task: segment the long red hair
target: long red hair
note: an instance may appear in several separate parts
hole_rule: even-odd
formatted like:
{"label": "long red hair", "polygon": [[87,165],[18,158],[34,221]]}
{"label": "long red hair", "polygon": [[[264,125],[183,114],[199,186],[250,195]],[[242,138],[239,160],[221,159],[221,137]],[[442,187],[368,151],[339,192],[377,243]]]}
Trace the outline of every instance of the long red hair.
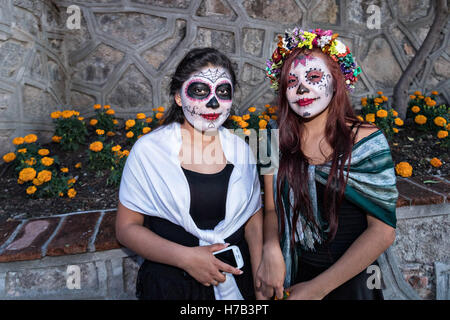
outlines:
{"label": "long red hair", "polygon": [[[291,249],[295,242],[295,231],[300,212],[309,221],[317,226],[314,216],[308,189],[308,159],[302,151],[302,138],[305,128],[304,124],[305,119],[296,114],[290,107],[286,95],[290,66],[299,54],[314,54],[323,58],[332,74],[335,92],[328,106],[328,116],[325,131],[325,139],[334,150],[327,160],[331,160],[331,169],[325,189],[323,200],[323,210],[321,218],[330,227],[326,239],[327,243],[335,237],[338,225],[338,209],[343,198],[348,175],[344,175],[344,167],[350,165],[351,153],[355,138],[349,125],[356,124],[360,122],[356,117],[351,104],[344,77],[341,72],[339,64],[318,49],[295,48],[288,56],[282,67],[278,100],[279,112],[278,123],[280,131],[280,149],[281,155],[277,181],[277,204],[281,211],[281,235],[284,231],[285,222],[284,207],[282,201],[282,194],[287,182],[289,187],[293,190],[294,201],[290,204],[293,212],[291,224],[292,228]],[[332,186],[338,186],[337,190]]]}

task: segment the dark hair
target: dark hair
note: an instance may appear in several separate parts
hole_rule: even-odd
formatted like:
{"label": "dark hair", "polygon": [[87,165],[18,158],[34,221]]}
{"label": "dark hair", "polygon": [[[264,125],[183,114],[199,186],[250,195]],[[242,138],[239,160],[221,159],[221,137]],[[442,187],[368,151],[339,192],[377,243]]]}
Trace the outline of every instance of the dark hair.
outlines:
{"label": "dark hair", "polygon": [[[322,229],[315,221],[308,189],[308,168],[309,164],[308,159],[302,152],[302,137],[304,130],[304,119],[298,115],[290,108],[285,94],[288,84],[289,69],[293,61],[300,53],[309,54],[313,52],[323,58],[332,73],[335,92],[328,106],[328,116],[325,129],[325,140],[333,147],[333,152],[328,160],[332,160],[331,169],[325,189],[323,204],[322,220],[328,224],[329,231],[326,237],[327,242],[331,241],[336,234],[338,223],[338,217],[337,212],[343,197],[348,176],[344,176],[344,168],[350,164],[351,154],[355,136],[348,124],[354,125],[360,123],[354,113],[339,64],[318,49],[295,48],[284,63],[281,71],[280,88],[278,95],[278,103],[280,108],[278,120],[280,131],[280,149],[281,157],[277,180],[277,204],[281,211],[281,233],[284,233],[284,207],[282,203],[282,194],[287,182],[289,187],[292,188],[294,197],[292,222],[288,224],[295,229],[300,213],[311,223]],[[291,244],[293,249],[295,232],[292,232]],[[338,186],[337,192],[332,186]]]}
{"label": "dark hair", "polygon": [[228,71],[231,77],[233,87],[236,87],[236,76],[230,59],[222,53],[216,49],[207,47],[208,48],[197,48],[189,51],[178,65],[174,75],[171,80],[170,87],[170,96],[172,100],[172,104],[167,111],[162,119],[162,123],[166,125],[174,122],[183,123],[185,118],[182,109],[175,103],[174,98],[175,94],[181,89],[183,83],[195,72],[209,65],[220,67],[222,67]]}

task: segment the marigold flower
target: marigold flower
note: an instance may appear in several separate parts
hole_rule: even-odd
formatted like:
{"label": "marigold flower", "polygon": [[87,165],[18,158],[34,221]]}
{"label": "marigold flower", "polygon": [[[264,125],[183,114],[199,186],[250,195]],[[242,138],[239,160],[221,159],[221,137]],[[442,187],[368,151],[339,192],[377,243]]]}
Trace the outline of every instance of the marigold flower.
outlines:
{"label": "marigold flower", "polygon": [[417,113],[421,110],[420,107],[416,106],[413,106],[411,109],[411,110],[413,113]]}
{"label": "marigold flower", "polygon": [[424,96],[423,95],[419,95],[418,98],[420,99],[424,99]]}
{"label": "marigold flower", "polygon": [[81,162],[77,162],[79,163],[75,164],[75,168],[77,168],[78,169],[82,167],[82,163]]}
{"label": "marigold flower", "polygon": [[98,135],[102,135],[106,132],[105,131],[101,129],[97,129],[96,132]]}
{"label": "marigold flower", "polygon": [[251,130],[250,130],[246,128],[244,128],[243,131],[244,134],[248,136],[251,134]]}
{"label": "marigold flower", "polygon": [[435,157],[430,160],[430,164],[434,167],[438,168],[438,167],[442,166],[442,164],[441,160]]}
{"label": "marigold flower", "polygon": [[375,98],[374,101],[375,103],[379,103],[379,104],[383,103],[384,100],[381,98]]}
{"label": "marigold flower", "polygon": [[61,117],[61,112],[59,111],[55,111],[53,112],[52,112],[50,116],[51,116],[52,119],[57,119]]}
{"label": "marigold flower", "polygon": [[431,94],[434,95],[438,95],[439,94],[438,91],[431,91]]}
{"label": "marigold flower", "polygon": [[245,120],[249,120],[250,119],[250,115],[248,114],[246,114],[242,116],[242,119]]}
{"label": "marigold flower", "polygon": [[262,129],[266,129],[267,123],[267,121],[263,119],[259,121],[259,128]]}
{"label": "marigold flower", "polygon": [[39,186],[43,184],[43,182],[36,178],[34,178],[32,182],[35,186]]}
{"label": "marigold flower", "polygon": [[434,119],[434,124],[440,127],[444,127],[447,123],[447,120],[444,118],[439,116],[435,118]]}
{"label": "marigold flower", "polygon": [[264,119],[267,121],[270,121],[270,116],[268,115],[264,115],[263,118]]}
{"label": "marigold flower", "polygon": [[241,121],[238,123],[241,128],[245,128],[249,126],[249,125],[250,124],[245,121]]}
{"label": "marigold flower", "polygon": [[112,137],[110,136],[115,136],[115,133],[110,131],[109,131],[106,133],[108,137],[109,136]]}
{"label": "marigold flower", "polygon": [[96,110],[100,109],[101,107],[101,105],[99,104],[94,104],[93,108]]}
{"label": "marigold flower", "polygon": [[67,194],[69,198],[73,198],[75,197],[77,193],[75,189],[74,188],[70,188],[67,193]]}
{"label": "marigold flower", "polygon": [[110,109],[112,107],[109,105],[105,105],[102,107],[106,110]]}
{"label": "marigold flower", "polygon": [[45,183],[50,181],[52,178],[52,172],[48,170],[43,170],[38,173],[37,178],[41,183]]}
{"label": "marigold flower", "polygon": [[70,170],[66,167],[64,167],[60,169],[61,172],[66,173]]}
{"label": "marigold flower", "polygon": [[30,135],[26,135],[24,138],[25,143],[33,143],[37,141],[37,136],[34,134],[28,134]]}
{"label": "marigold flower", "polygon": [[63,197],[64,195],[63,191],[62,193],[61,191],[59,194],[60,197]]}
{"label": "marigold flower", "polygon": [[19,179],[17,179],[17,183],[19,184],[23,184],[26,182],[22,181],[19,177]]}
{"label": "marigold flower", "polygon": [[92,151],[96,152],[100,152],[103,148],[103,143],[100,141],[96,141],[92,143],[91,142],[89,149]]}
{"label": "marigold flower", "polygon": [[34,168],[25,168],[21,170],[19,174],[19,179],[24,182],[31,181],[36,177],[36,172]]}
{"label": "marigold flower", "polygon": [[76,183],[76,179],[74,178],[70,179],[67,181],[67,183],[69,186],[75,184]]}
{"label": "marigold flower", "polygon": [[62,137],[58,136],[53,136],[52,139],[53,142],[58,143],[62,140]]}
{"label": "marigold flower", "polygon": [[414,94],[414,95],[418,96],[423,94],[419,91],[415,91]]}
{"label": "marigold flower", "polygon": [[276,112],[276,108],[272,107],[271,107],[266,110],[270,113],[268,114],[274,114]]}
{"label": "marigold flower", "polygon": [[79,116],[81,114],[77,111],[73,110],[73,114],[76,116]]}
{"label": "marigold flower", "polygon": [[119,145],[115,145],[117,146],[114,146],[110,149],[115,152],[116,152],[121,150],[121,146]]}
{"label": "marigold flower", "polygon": [[437,137],[440,139],[446,138],[448,135],[448,131],[444,130],[440,130],[439,132],[438,130]]}
{"label": "marigold flower", "polygon": [[401,176],[404,177],[410,177],[412,174],[413,167],[407,162],[399,162],[395,167],[396,173]]}
{"label": "marigold flower", "polygon": [[450,131],[450,122],[448,125],[447,123],[446,130],[449,131]]}
{"label": "marigold flower", "polygon": [[157,108],[157,111],[160,112],[164,112],[165,110],[165,108],[161,106]]}
{"label": "marigold flower", "polygon": [[377,91],[378,96],[379,95],[383,95],[383,92],[381,91]]}
{"label": "marigold flower", "polygon": [[143,133],[146,134],[151,131],[151,128],[149,127],[144,127],[142,130]]}
{"label": "marigold flower", "polygon": [[397,128],[393,128],[393,132],[396,133],[400,132],[399,131]]}
{"label": "marigold flower", "polygon": [[278,117],[276,115],[272,115],[271,118],[271,119],[276,120],[277,120]]}
{"label": "marigold flower", "polygon": [[35,193],[37,189],[36,186],[32,185],[34,186],[31,186],[26,189],[26,193],[29,195],[33,194]]}
{"label": "marigold flower", "polygon": [[34,166],[32,165],[36,164],[36,159],[34,157],[30,157],[32,158],[25,160],[25,163],[30,166]]}
{"label": "marigold flower", "polygon": [[388,112],[386,110],[382,109],[381,109],[379,110],[378,110],[376,114],[378,116],[376,117],[383,118],[384,118],[388,116]]}
{"label": "marigold flower", "polygon": [[158,112],[157,114],[156,112],[155,118],[159,120],[160,119],[163,117],[163,113]]}
{"label": "marigold flower", "polygon": [[134,135],[135,134],[131,131],[129,131],[126,133],[126,137],[128,138],[132,138]]}
{"label": "marigold flower", "polygon": [[256,111],[256,108],[254,107],[249,107],[248,110],[251,114],[252,113]]}
{"label": "marigold flower", "polygon": [[14,145],[20,145],[24,143],[25,142],[23,137],[17,137],[15,138],[14,138],[12,142],[13,142]]}
{"label": "marigold flower", "polygon": [[146,119],[146,123],[151,123],[153,120],[153,118],[149,117]]}
{"label": "marigold flower", "polygon": [[27,148],[21,148],[23,149],[18,149],[18,152],[21,153],[26,153],[27,152]]}
{"label": "marigold flower", "polygon": [[392,114],[394,117],[398,117],[398,112],[396,110],[392,109],[391,108]]}
{"label": "marigold flower", "polygon": [[114,119],[113,122],[113,124],[117,125],[118,124],[118,120],[116,119]]}
{"label": "marigold flower", "polygon": [[139,135],[138,134],[137,139],[140,139],[142,136],[143,135]]}
{"label": "marigold flower", "polygon": [[9,153],[8,153],[3,156],[3,160],[7,163],[14,161],[16,158],[16,154],[12,152],[11,152]]}
{"label": "marigold flower", "polygon": [[50,157],[44,157],[41,159],[41,163],[46,166],[50,166],[54,163],[54,159]]}
{"label": "marigold flower", "polygon": [[71,110],[64,110],[61,115],[62,115],[62,117],[67,119],[68,118],[72,117],[74,114],[75,113]]}
{"label": "marigold flower", "polygon": [[96,119],[91,119],[89,123],[91,126],[95,126],[98,122],[98,120]]}
{"label": "marigold flower", "polygon": [[135,120],[131,119],[130,119],[128,120],[127,120],[125,124],[127,128],[130,128],[134,126],[135,124]]}
{"label": "marigold flower", "polygon": [[359,120],[363,122],[364,122],[364,118],[362,116],[358,115],[357,118]]}
{"label": "marigold flower", "polygon": [[270,104],[266,104],[265,107],[265,108],[269,108],[270,106]]}
{"label": "marigold flower", "polygon": [[416,96],[415,95],[411,95],[409,96],[411,100],[417,99],[416,98]]}
{"label": "marigold flower", "polygon": [[427,118],[425,116],[421,115],[417,115],[414,120],[417,124],[422,125],[426,123],[427,122]]}
{"label": "marigold flower", "polygon": [[375,114],[371,113],[370,113],[366,115],[365,118],[367,122],[375,122]]}
{"label": "marigold flower", "polygon": [[48,149],[39,149],[38,152],[39,155],[44,156],[48,155],[50,152]]}
{"label": "marigold flower", "polygon": [[114,115],[115,113],[116,112],[112,109],[108,109],[106,112],[107,115]]}
{"label": "marigold flower", "polygon": [[136,115],[136,119],[141,120],[146,118],[146,115],[143,113],[139,113]]}
{"label": "marigold flower", "polygon": [[80,121],[83,121],[84,119],[84,117],[78,117],[79,122]]}
{"label": "marigold flower", "polygon": [[426,105],[431,107],[436,105],[436,101],[435,101],[431,99],[427,100],[426,101]]}

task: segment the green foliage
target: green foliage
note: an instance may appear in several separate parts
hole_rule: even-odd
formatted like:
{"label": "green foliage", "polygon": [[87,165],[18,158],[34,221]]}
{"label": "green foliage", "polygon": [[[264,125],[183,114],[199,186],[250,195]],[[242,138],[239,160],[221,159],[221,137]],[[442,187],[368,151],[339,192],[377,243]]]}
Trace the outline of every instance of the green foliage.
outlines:
{"label": "green foliage", "polygon": [[88,132],[87,131],[84,121],[80,120],[79,116],[79,112],[72,110],[65,110],[61,112],[57,111],[52,113],[52,117],[55,123],[55,136],[60,137],[59,143],[60,143],[63,150],[71,151],[78,150],[79,146],[84,144]]}

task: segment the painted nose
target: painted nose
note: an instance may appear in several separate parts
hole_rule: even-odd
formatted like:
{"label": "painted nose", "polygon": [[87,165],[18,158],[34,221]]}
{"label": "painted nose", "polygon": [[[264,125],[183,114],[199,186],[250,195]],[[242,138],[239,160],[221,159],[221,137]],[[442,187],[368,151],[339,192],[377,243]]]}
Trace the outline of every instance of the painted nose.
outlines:
{"label": "painted nose", "polygon": [[309,89],[304,86],[303,83],[301,83],[297,91],[297,94],[302,94],[311,92],[309,90]]}
{"label": "painted nose", "polygon": [[217,109],[219,107],[219,103],[216,98],[215,95],[206,105],[206,107],[214,109]]}

